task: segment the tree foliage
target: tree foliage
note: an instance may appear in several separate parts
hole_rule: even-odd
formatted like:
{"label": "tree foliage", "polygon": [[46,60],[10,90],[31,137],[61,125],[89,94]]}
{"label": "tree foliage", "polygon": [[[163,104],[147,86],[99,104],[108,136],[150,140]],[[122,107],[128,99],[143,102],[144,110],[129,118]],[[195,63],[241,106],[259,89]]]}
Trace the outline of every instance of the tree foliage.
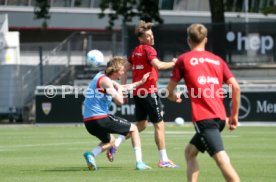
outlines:
{"label": "tree foliage", "polygon": [[261,9],[261,12],[265,15],[272,14],[276,14],[276,6],[268,6],[270,7],[265,7]]}
{"label": "tree foliage", "polygon": [[35,1],[34,10],[34,16],[35,14],[34,18],[37,19],[43,19],[44,21],[42,25],[45,29],[47,27],[47,23],[46,20],[49,19],[50,19],[49,11],[50,7],[49,1],[47,0],[37,0]]}
{"label": "tree foliage", "polygon": [[[118,19],[119,19],[120,15],[122,18],[123,24],[127,24],[126,23],[131,21],[134,17],[139,17],[141,20],[145,20],[147,22],[151,22],[155,21],[159,23],[163,23],[163,19],[160,17],[159,10],[159,1],[157,0],[101,0],[100,5],[101,11],[102,11],[99,15],[100,18],[107,16],[109,17],[109,28],[112,28],[114,25],[114,21]],[[110,10],[107,13],[106,10]]]}
{"label": "tree foliage", "polygon": [[224,23],[225,22],[224,9],[224,5],[223,0],[209,0],[211,14],[212,26],[212,50],[214,53],[218,55],[224,59],[226,58],[226,38],[225,40],[226,35]]}
{"label": "tree foliage", "polygon": [[210,9],[211,13],[211,18],[213,23],[223,23],[225,22],[224,9],[224,5],[223,0],[209,0]]}
{"label": "tree foliage", "polygon": [[[132,21],[133,17],[137,17],[148,22],[154,22],[163,23],[163,20],[160,15],[159,0],[101,0],[100,3],[101,12],[98,17],[102,18],[108,15],[109,21],[109,28],[112,28],[114,26],[114,22],[121,17],[124,25],[125,23]],[[50,8],[50,1],[46,0],[35,0],[34,11],[35,19],[44,19],[45,21],[50,18],[49,10]],[[223,0],[209,0],[212,20],[212,22],[224,22],[224,7]],[[74,5],[79,6],[82,2],[82,0],[76,0]],[[267,11],[271,14],[271,10]]]}

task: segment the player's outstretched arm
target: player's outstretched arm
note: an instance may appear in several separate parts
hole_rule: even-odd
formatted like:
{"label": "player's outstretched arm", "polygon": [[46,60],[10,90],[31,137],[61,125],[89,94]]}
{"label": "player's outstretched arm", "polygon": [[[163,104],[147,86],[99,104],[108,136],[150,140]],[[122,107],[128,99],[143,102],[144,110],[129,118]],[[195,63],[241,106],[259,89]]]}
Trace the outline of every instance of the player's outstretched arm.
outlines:
{"label": "player's outstretched arm", "polygon": [[144,74],[142,79],[141,80],[130,84],[122,85],[121,86],[123,87],[124,91],[134,90],[132,89],[136,88],[145,83],[150,75],[150,72],[149,72],[145,74]]}
{"label": "player's outstretched arm", "polygon": [[152,60],[151,59],[151,64],[158,70],[163,70],[171,68],[174,66],[177,60],[178,59],[174,58],[169,62],[163,62],[156,58]]}

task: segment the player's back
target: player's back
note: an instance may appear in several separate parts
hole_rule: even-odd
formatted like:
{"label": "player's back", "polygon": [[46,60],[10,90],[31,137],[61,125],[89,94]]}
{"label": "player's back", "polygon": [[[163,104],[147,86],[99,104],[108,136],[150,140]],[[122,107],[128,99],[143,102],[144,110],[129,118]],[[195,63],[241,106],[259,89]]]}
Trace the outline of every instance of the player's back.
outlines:
{"label": "player's back", "polygon": [[225,119],[225,111],[223,103],[223,99],[222,86],[224,80],[223,67],[224,62],[221,58],[208,51],[198,51],[194,50],[181,55],[180,57],[183,61],[185,83],[186,83],[192,103],[193,111],[193,120],[196,121],[209,118],[218,118]]}

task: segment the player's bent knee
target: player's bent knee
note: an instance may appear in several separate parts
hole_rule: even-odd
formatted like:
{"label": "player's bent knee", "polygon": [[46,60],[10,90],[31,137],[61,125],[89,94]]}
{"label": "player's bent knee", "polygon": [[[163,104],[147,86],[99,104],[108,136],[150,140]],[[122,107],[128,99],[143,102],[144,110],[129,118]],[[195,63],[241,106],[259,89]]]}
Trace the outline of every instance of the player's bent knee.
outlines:
{"label": "player's bent knee", "polygon": [[141,122],[137,122],[136,125],[139,131],[139,132],[144,130],[147,126],[147,122],[145,121]]}
{"label": "player's bent knee", "polygon": [[131,124],[130,128],[130,132],[134,132],[137,131],[138,133],[138,129],[136,125],[132,124]]}

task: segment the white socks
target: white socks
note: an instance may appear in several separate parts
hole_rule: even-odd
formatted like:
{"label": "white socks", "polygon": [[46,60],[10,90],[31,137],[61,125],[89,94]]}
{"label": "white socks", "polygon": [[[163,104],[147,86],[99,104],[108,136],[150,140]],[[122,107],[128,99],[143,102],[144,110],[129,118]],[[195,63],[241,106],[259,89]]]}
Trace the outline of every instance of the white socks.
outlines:
{"label": "white socks", "polygon": [[92,153],[94,156],[95,157],[101,153],[102,151],[101,146],[98,146],[92,150]]}
{"label": "white socks", "polygon": [[159,150],[159,152],[160,160],[165,161],[169,161],[167,154],[165,149],[161,149],[163,150]]}
{"label": "white socks", "polygon": [[115,146],[117,147],[121,146],[119,145],[126,140],[125,136],[121,135],[119,135],[117,139],[115,141]]}
{"label": "white socks", "polygon": [[142,154],[141,147],[134,147],[134,151],[136,159],[136,162],[142,162]]}
{"label": "white socks", "polygon": [[[142,161],[142,156],[141,147],[134,147],[134,150],[137,163],[138,162]],[[161,149],[163,150],[159,150],[159,152],[160,160],[165,161],[169,161],[167,154],[166,149]],[[115,146],[118,147],[126,140],[125,137],[126,136],[120,135],[119,135],[117,139],[115,141]]]}
{"label": "white socks", "polygon": [[[142,162],[142,154],[141,147],[135,147],[133,148],[134,150],[136,161],[137,162]],[[115,147],[119,147],[126,139],[125,136],[121,135],[119,135],[117,139],[115,141]]]}

